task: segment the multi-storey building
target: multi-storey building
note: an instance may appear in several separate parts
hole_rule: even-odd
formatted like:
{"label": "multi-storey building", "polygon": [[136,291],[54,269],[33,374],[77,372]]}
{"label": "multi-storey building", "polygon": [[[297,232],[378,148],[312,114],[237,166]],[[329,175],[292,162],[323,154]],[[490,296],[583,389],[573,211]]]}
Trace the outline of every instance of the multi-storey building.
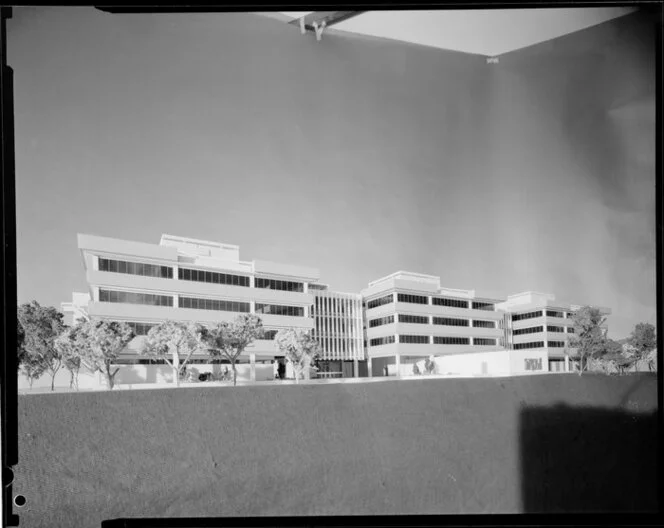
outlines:
{"label": "multi-storey building", "polygon": [[63,310],[73,321],[89,316],[130,323],[137,337],[127,349],[124,359],[135,358],[143,337],[153,325],[165,320],[193,321],[206,324],[232,320],[240,313],[256,313],[262,318],[266,333],[240,359],[250,365],[251,379],[255,379],[255,365],[280,358],[272,340],[279,329],[291,327],[310,330],[321,345],[322,355],[318,363],[321,376],[376,376],[413,373],[413,364],[421,363],[424,358],[445,359],[448,371],[458,369],[461,362],[477,360],[471,370],[481,375],[495,372],[548,371],[558,372],[574,370],[576,351],[569,342],[574,329],[570,316],[580,306],[557,302],[552,294],[527,292],[496,299],[479,296],[474,291],[440,287],[440,277],[401,271],[371,282],[360,294],[334,292],[320,282],[318,269],[256,260],[240,261],[238,246],[200,240],[163,235],[159,244],[148,244],[80,234],[78,240],[90,292],[74,295],[71,303],[62,303]]}
{"label": "multi-storey building", "polygon": [[504,348],[504,333],[503,329],[504,313],[495,309],[498,300],[475,296],[475,291],[444,288],[440,286],[440,277],[400,271],[372,282],[362,292],[365,301],[369,370],[376,376],[391,372],[390,365],[394,365],[394,372],[402,372],[401,363],[411,364],[425,357],[481,351],[499,350]]}
{"label": "multi-storey building", "polygon": [[[508,296],[506,301],[499,303],[497,307],[506,312],[505,337],[508,348],[513,350],[532,349],[545,349],[548,357],[548,370],[552,372],[568,371],[578,369],[577,350],[572,346],[571,339],[574,333],[574,324],[571,316],[580,306],[556,301],[555,295],[535,292],[525,292]],[[597,307],[603,315],[607,315],[611,313],[609,308]],[[602,328],[608,329],[605,323]]]}
{"label": "multi-storey building", "polygon": [[[153,325],[165,320],[191,321],[207,324],[233,320],[239,313],[254,313],[260,315],[266,330],[265,339],[257,340],[247,352],[249,362],[272,360],[275,356],[274,336],[279,329],[290,327],[311,330],[314,325],[310,312],[314,297],[308,290],[309,284],[319,280],[318,270],[307,267],[282,264],[259,260],[240,261],[238,246],[194,239],[163,235],[159,244],[149,244],[88,235],[78,235],[78,243],[85,266],[90,298],[87,311],[91,317],[128,322],[139,337],[146,334]],[[128,355],[136,348],[136,344],[128,349]]]}

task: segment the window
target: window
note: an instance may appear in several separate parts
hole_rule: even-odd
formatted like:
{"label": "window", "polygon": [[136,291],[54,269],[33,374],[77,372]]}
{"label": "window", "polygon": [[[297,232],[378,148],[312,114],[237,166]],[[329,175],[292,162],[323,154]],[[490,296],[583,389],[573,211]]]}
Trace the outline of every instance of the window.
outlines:
{"label": "window", "polygon": [[549,317],[564,318],[564,313],[559,311],[555,311],[547,310],[545,314]]}
{"label": "window", "polygon": [[453,307],[460,308],[468,308],[468,301],[456,299],[444,298],[432,297],[432,303],[433,305]]}
{"label": "window", "polygon": [[217,284],[221,284],[248,287],[250,286],[250,281],[249,277],[200,270],[184,268],[178,268],[178,276],[180,280],[184,280]]}
{"label": "window", "polygon": [[265,314],[284,316],[304,317],[304,308],[297,306],[274,305],[268,304],[261,304],[257,303],[255,309],[256,313]]}
{"label": "window", "polygon": [[474,301],[472,303],[472,309],[481,310],[492,311],[496,310],[493,303]]}
{"label": "window", "polygon": [[485,346],[495,346],[496,344],[496,339],[480,338],[474,338],[473,343],[474,345]]}
{"label": "window", "polygon": [[367,302],[367,308],[370,309],[378,307],[384,305],[389,304],[393,302],[393,296],[394,295],[390,294],[389,295],[376,299]]}
{"label": "window", "polygon": [[162,278],[173,278],[173,268],[168,266],[164,266],[140,263],[99,258],[99,271],[113,272]]}
{"label": "window", "polygon": [[399,335],[399,343],[420,344],[428,344],[430,341],[428,336],[410,335]]}
{"label": "window", "polygon": [[429,319],[427,316],[423,316],[404,314],[399,314],[399,322],[403,323],[424,324],[429,324]]}
{"label": "window", "polygon": [[552,332],[564,332],[564,327],[548,325],[547,327],[547,331]]}
{"label": "window", "polygon": [[515,344],[513,349],[518,350],[522,349],[539,348],[543,348],[544,346],[544,342],[542,341],[539,341],[535,342],[523,343]]}
{"label": "window", "polygon": [[493,321],[479,320],[473,320],[472,326],[474,327],[481,328],[496,328],[495,322]]}
{"label": "window", "polygon": [[281,291],[300,292],[304,292],[304,284],[299,282],[294,282],[277,280],[257,277],[255,280],[255,287],[259,288],[277,290]]}
{"label": "window", "polygon": [[261,339],[266,340],[274,340],[278,330],[266,330],[261,338]]}
{"label": "window", "polygon": [[438,336],[434,336],[434,344],[451,345],[469,345],[470,343],[469,338],[463,337],[456,337]]}
{"label": "window", "polygon": [[468,327],[470,322],[466,319],[451,318],[437,317],[433,317],[433,324],[437,325],[456,326]]}
{"label": "window", "polygon": [[395,343],[395,335],[390,335],[392,336],[388,336],[379,338],[375,338],[370,340],[370,346],[378,346],[388,344]]}
{"label": "window", "polygon": [[415,295],[406,294],[398,293],[398,302],[401,302],[417,304],[428,304],[428,297]]}
{"label": "window", "polygon": [[567,327],[567,333],[575,333],[574,327]]}
{"label": "window", "polygon": [[537,311],[519,314],[515,314],[512,316],[512,320],[515,321],[523,320],[540,317],[543,315],[542,311],[540,310],[541,311]]}
{"label": "window", "polygon": [[133,332],[136,336],[140,336],[147,335],[149,331],[155,324],[131,322],[126,323],[130,326]]}
{"label": "window", "polygon": [[394,315],[390,315],[390,316],[370,320],[369,323],[369,327],[372,327],[371,328],[387,324],[391,324],[394,323]]}
{"label": "window", "polygon": [[513,335],[520,335],[536,333],[543,332],[543,326],[538,326],[534,327],[530,327],[521,329],[519,329],[513,331]]}
{"label": "window", "polygon": [[120,291],[100,289],[99,294],[99,302],[119,303],[128,304],[136,304],[158,306],[173,306],[173,297],[171,296],[158,295],[135,292]]}
{"label": "window", "polygon": [[547,344],[548,347],[555,348],[562,348],[565,346],[565,342],[563,341],[548,341]]}
{"label": "window", "polygon": [[180,296],[179,299],[179,307],[184,308],[219,311],[239,312],[246,313],[250,312],[250,305],[246,302],[241,302],[224,300],[187,297]]}

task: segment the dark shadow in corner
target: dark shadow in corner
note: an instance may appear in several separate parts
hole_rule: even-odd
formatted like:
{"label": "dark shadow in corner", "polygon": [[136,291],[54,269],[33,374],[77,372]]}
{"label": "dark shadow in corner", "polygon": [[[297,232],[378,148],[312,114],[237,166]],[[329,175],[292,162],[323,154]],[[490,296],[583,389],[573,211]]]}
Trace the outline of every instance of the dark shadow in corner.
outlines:
{"label": "dark shadow in corner", "polygon": [[613,409],[559,405],[554,407],[525,407],[520,414],[520,448],[522,503],[524,513],[580,513],[638,512],[653,513],[658,511],[657,446],[658,435],[657,412],[636,413]]}

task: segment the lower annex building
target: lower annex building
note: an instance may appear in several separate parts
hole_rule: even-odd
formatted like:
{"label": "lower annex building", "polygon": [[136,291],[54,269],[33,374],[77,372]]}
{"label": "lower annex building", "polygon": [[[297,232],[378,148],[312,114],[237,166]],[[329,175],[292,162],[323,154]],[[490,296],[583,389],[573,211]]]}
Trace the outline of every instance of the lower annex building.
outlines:
{"label": "lower annex building", "polygon": [[[263,339],[257,340],[241,359],[249,368],[249,379],[272,379],[272,362],[281,360],[272,340],[279,329],[290,327],[310,330],[321,345],[323,353],[318,363],[320,377],[406,375],[423,368],[426,357],[436,362],[437,373],[490,375],[529,372],[566,372],[574,369],[576,352],[568,341],[574,330],[570,315],[581,306],[557,302],[552,294],[527,292],[496,300],[475,295],[474,291],[440,287],[440,277],[401,271],[374,281],[358,294],[333,291],[319,280],[319,269],[259,260],[240,261],[239,246],[162,234],[159,245],[81,234],[77,235],[89,292],[73,294],[72,302],[62,303],[62,309],[71,321],[88,316],[127,322],[137,335],[120,359],[121,363],[147,363],[137,353],[148,330],[163,320],[193,321],[206,324],[232,320],[240,313],[259,314],[267,331]],[[203,356],[193,358],[193,364],[209,361]],[[611,311],[601,307],[605,315]]]}

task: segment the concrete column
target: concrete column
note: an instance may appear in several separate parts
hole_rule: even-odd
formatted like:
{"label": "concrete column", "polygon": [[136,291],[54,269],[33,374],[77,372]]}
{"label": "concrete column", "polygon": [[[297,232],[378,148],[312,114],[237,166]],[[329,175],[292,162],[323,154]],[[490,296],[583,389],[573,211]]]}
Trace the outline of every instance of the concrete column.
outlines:
{"label": "concrete column", "polygon": [[309,283],[305,282],[303,284],[303,291],[304,293],[308,293],[309,289],[308,291],[308,284]]}
{"label": "concrete column", "polygon": [[173,299],[173,307],[178,308],[179,306],[179,296],[178,294],[174,294],[172,295]]}
{"label": "concrete column", "polygon": [[250,380],[253,382],[257,381],[256,380],[256,356],[254,352],[250,352]]}
{"label": "concrete column", "polygon": [[252,274],[249,278],[250,279],[249,284],[250,287],[253,288],[255,287],[255,278]]}
{"label": "concrete column", "polygon": [[176,264],[172,266],[173,270],[173,279],[178,280],[179,280],[179,266]]}
{"label": "concrete column", "polygon": [[373,377],[372,370],[372,358],[370,357],[368,357],[367,361],[368,373],[368,377],[371,378]]}
{"label": "concrete column", "polygon": [[399,377],[400,377],[400,364],[401,366],[400,358],[400,354],[397,352],[395,356],[396,364],[396,376]]}
{"label": "concrete column", "polygon": [[353,361],[354,367],[354,376],[355,378],[359,377],[359,362],[357,358],[356,357]]}
{"label": "concrete column", "polygon": [[570,368],[569,361],[569,356],[567,355],[565,355],[565,372],[569,372],[569,366]]}
{"label": "concrete column", "polygon": [[256,301],[252,300],[249,302],[250,306],[250,313],[255,313],[255,302]]}

